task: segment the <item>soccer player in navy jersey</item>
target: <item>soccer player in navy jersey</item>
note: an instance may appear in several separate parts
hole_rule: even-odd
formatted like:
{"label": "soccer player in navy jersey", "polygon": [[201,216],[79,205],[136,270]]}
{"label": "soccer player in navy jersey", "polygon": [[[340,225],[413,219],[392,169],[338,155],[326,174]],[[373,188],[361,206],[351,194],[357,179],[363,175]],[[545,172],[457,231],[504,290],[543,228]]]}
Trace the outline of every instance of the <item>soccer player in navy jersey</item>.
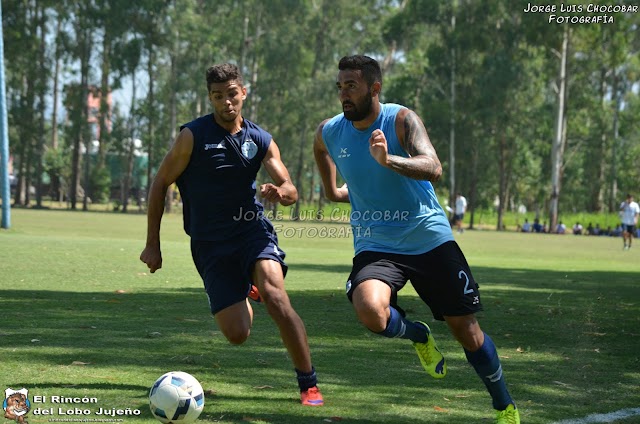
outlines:
{"label": "soccer player in navy jersey", "polygon": [[[317,129],[314,144],[314,153],[327,197],[334,202],[350,202],[355,252],[352,270],[346,285],[347,294],[360,321],[371,331],[385,337],[410,339],[426,372],[436,378],[443,378],[447,373],[446,361],[438,348],[427,324],[420,321],[409,321],[397,303],[397,294],[409,280],[420,297],[430,308],[435,319],[445,321],[453,335],[462,346],[469,362],[485,384],[496,410],[496,424],[519,423],[519,413],[506,387],[501,365],[494,342],[480,328],[475,313],[482,309],[479,290],[464,256],[454,239],[448,220],[439,203],[431,183],[438,181],[442,172],[441,164],[421,119],[412,111],[400,105],[380,102],[382,76],[379,64],[373,58],[357,55],[342,58],[338,65],[337,90],[343,113],[322,122]],[[346,185],[337,188],[337,171],[344,178]]]}
{"label": "soccer player in navy jersey", "polygon": [[255,284],[269,314],[279,328],[281,337],[295,367],[303,405],[320,406],[324,402],[317,385],[316,373],[311,361],[306,331],[303,322],[292,306],[283,284],[287,269],[272,223],[264,216],[262,204],[256,199],[256,174],[263,165],[274,182],[261,185],[259,189],[261,198],[287,206],[297,202],[298,193],[280,156],[279,149],[269,133],[242,116],[242,106],[247,94],[240,71],[234,64],[221,64],[209,68],[206,73],[208,96],[214,112],[183,125],[174,143],[162,162],[150,188],[148,203],[148,224],[146,245],[140,257],[152,273],[161,268],[160,228],[166,191],[173,182],[177,183],[183,202],[184,230],[190,236],[192,257],[204,284],[211,310],[220,329],[229,342],[236,345],[242,344],[249,336],[253,318],[253,310],[247,298]]}

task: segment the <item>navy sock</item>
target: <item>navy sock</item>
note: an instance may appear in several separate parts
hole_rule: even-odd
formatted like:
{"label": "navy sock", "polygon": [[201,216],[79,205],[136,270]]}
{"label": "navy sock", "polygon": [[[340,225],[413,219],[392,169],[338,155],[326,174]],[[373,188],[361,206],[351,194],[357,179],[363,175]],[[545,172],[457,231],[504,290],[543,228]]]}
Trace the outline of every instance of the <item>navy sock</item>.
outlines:
{"label": "navy sock", "polygon": [[485,332],[484,337],[484,342],[480,349],[474,352],[470,352],[465,349],[465,353],[468,361],[473,367],[485,385],[492,399],[494,409],[499,410],[504,410],[510,404],[515,404],[508,392],[506,386],[502,371],[502,369],[495,345],[490,337]]}
{"label": "navy sock", "polygon": [[422,325],[408,320],[402,317],[402,315],[392,306],[390,306],[390,318],[384,331],[377,333],[385,337],[392,338],[400,338],[409,339],[414,342],[425,343],[427,340],[428,334],[425,327]]}
{"label": "navy sock", "polygon": [[317,377],[316,372],[313,366],[311,372],[306,373],[295,368],[296,373],[299,386],[301,392],[306,390],[317,385]]}

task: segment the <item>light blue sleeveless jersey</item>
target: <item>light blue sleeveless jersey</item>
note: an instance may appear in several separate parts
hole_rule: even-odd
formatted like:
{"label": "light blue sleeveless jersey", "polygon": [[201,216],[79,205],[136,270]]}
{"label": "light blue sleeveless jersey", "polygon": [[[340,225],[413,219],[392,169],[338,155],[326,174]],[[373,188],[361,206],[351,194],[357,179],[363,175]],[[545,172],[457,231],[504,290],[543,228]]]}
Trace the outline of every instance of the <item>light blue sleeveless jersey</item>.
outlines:
{"label": "light blue sleeveless jersey", "polygon": [[403,106],[395,104],[381,104],[381,112],[377,119],[368,129],[361,131],[355,128],[350,120],[344,119],[344,114],[337,115],[325,124],[322,132],[323,140],[339,172],[347,183],[350,202],[352,209],[350,219],[353,231],[355,253],[370,251],[415,255],[425,253],[454,238],[447,218],[439,203],[431,183],[406,177],[378,164],[369,152],[369,138],[374,129],[381,129],[386,135],[389,154],[408,157],[398,139],[395,128],[396,115]]}

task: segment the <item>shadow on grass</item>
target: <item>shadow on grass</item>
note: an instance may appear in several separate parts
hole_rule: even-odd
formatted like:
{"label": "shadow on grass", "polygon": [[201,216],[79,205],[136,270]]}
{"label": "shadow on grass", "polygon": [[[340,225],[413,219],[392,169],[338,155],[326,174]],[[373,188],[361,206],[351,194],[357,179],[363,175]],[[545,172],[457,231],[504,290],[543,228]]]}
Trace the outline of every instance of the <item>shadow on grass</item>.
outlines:
{"label": "shadow on grass", "polygon": [[[490,398],[443,323],[432,322],[429,310],[409,289],[400,294],[400,304],[409,314],[409,318],[429,321],[440,346],[448,358],[450,372],[445,380],[431,380],[423,371],[408,341],[383,339],[360,326],[343,291],[291,289],[289,293],[294,306],[305,322],[314,360],[327,403],[326,408],[299,408],[294,373],[277,331],[262,305],[254,305],[255,319],[251,337],[243,346],[230,346],[215,326],[202,289],[163,290],[125,293],[0,290],[3,327],[0,331],[0,351],[5,365],[31,363],[41,367],[69,366],[78,360],[98,369],[158,374],[177,368],[199,376],[206,388],[216,391],[202,419],[219,422],[256,422],[280,423],[321,422],[334,415],[352,423],[401,423],[405,422],[456,423],[477,422],[478,415],[465,416],[471,410],[490,413]],[[499,269],[476,267],[473,274],[480,283],[485,311],[479,314],[482,327],[494,339],[501,355],[507,383],[529,423],[546,423],[569,417],[638,406],[632,390],[639,385],[640,288],[637,272],[577,272]],[[71,387],[103,391],[131,391],[143,403],[149,387],[133,384],[74,382]],[[6,386],[68,388],[63,370],[60,381],[38,383],[15,376],[4,378]],[[350,267],[297,264],[296,270],[340,272],[346,280]]]}
{"label": "shadow on grass", "polygon": [[290,269],[296,272],[301,272],[305,271],[312,272],[321,272],[334,273],[338,274],[336,279],[342,283],[346,283],[348,277],[351,271],[351,264],[338,264],[340,265],[332,264],[306,263],[296,263],[294,264],[289,264]]}

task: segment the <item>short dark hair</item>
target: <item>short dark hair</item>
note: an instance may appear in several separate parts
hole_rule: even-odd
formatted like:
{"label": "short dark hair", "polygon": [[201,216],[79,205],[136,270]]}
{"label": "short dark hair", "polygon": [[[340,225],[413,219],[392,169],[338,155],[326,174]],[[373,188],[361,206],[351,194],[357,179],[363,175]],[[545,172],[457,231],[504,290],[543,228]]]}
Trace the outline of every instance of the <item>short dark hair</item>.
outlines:
{"label": "short dark hair", "polygon": [[209,89],[210,84],[215,83],[221,83],[235,80],[241,85],[243,85],[243,80],[242,75],[239,69],[236,65],[228,63],[223,64],[215,65],[207,69],[206,74],[207,89]]}
{"label": "short dark hair", "polygon": [[350,56],[346,56],[339,60],[338,70],[357,70],[361,71],[362,75],[370,88],[376,81],[382,83],[382,72],[379,63],[374,59],[370,57],[362,55],[354,55]]}

